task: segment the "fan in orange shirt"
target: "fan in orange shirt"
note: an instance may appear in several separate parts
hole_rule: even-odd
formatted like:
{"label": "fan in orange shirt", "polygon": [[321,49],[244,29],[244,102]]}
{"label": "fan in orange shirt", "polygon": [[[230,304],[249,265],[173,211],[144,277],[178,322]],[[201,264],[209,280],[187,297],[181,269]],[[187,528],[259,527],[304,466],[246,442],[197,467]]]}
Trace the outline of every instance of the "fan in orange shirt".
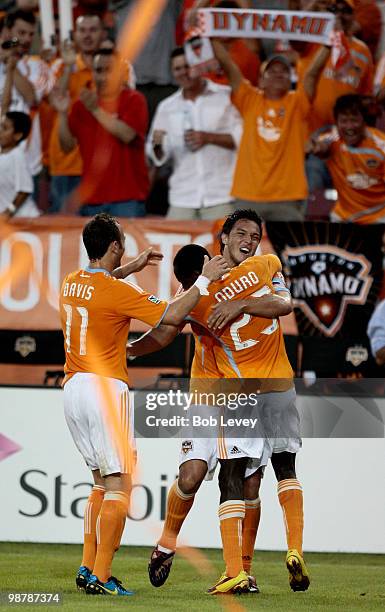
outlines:
{"label": "fan in orange shirt", "polygon": [[331,220],[363,224],[385,222],[385,134],[379,130],[365,126],[365,111],[360,96],[354,95],[347,95],[339,98],[336,103],[334,110],[336,126],[333,130],[321,136],[313,142],[313,152],[326,160],[333,182],[338,193],[338,200],[331,214]]}
{"label": "fan in orange shirt", "polygon": [[[371,95],[373,86],[373,60],[370,52],[366,44],[351,34],[354,23],[354,0],[336,0],[329,3],[329,10],[333,10],[339,19],[344,35],[344,40],[349,50],[350,59],[337,69],[333,64],[331,56],[328,60],[319,79],[312,105],[312,111],[308,118],[310,134],[323,127],[333,125],[333,107],[338,97],[351,93]],[[308,44],[297,63],[298,83],[303,84],[307,70],[319,50],[319,45]]]}
{"label": "fan in orange shirt", "polygon": [[256,89],[243,79],[240,71],[219,41],[212,41],[216,56],[227,76],[232,90],[232,101],[241,114],[244,124],[233,181],[232,195],[258,212],[266,220],[303,220],[306,206],[307,186],[304,167],[305,121],[310,111],[310,102],[314,94],[318,78],[330,52],[328,48],[322,48],[313,61],[307,73],[303,87],[291,92],[291,65],[284,56],[273,56],[264,65],[261,80],[261,89]]}

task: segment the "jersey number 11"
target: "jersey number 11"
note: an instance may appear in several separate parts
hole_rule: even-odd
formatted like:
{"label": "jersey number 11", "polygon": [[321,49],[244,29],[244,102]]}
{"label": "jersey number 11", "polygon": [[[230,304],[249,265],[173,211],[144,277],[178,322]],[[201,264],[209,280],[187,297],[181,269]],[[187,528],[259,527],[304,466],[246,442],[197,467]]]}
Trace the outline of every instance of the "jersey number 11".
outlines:
{"label": "jersey number 11", "polygon": [[[85,356],[87,351],[86,340],[88,322],[88,310],[84,307],[76,307],[75,309],[81,317],[80,331],[79,354]],[[73,316],[73,310],[72,306],[67,304],[63,304],[63,307],[66,313],[66,325],[65,340],[66,352],[69,353],[71,352],[71,331]]]}

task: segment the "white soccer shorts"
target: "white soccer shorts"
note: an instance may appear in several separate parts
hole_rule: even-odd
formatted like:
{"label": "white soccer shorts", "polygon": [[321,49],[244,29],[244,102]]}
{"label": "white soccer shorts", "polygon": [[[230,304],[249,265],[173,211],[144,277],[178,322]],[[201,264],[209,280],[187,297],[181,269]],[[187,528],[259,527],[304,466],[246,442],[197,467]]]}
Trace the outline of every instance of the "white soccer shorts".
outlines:
{"label": "white soccer shorts", "polygon": [[[179,461],[179,467],[186,462],[192,460],[201,460],[206,462],[208,469],[205,479],[212,480],[219,459],[231,459],[247,457],[249,460],[246,472],[245,477],[252,475],[258,468],[267,463],[268,459],[268,454],[264,455],[265,447],[265,441],[262,437],[238,438],[226,438],[223,434],[224,430],[220,426],[216,430],[212,428],[206,430],[208,437],[195,437],[197,430],[190,426],[186,426],[183,431],[181,442]],[[198,413],[205,417],[209,417],[215,413],[212,406],[192,406],[187,412],[187,416]],[[265,463],[261,462],[265,456]]]}
{"label": "white soccer shorts", "polygon": [[294,388],[287,391],[275,392],[270,392],[258,395],[258,405],[259,413],[266,436],[266,442],[270,447],[270,454],[284,452],[297,453],[303,444],[300,435],[300,421],[298,412],[296,406],[296,393]]}
{"label": "white soccer shorts", "polygon": [[118,473],[131,473],[135,452],[133,412],[130,408],[129,389],[125,383],[117,379],[103,377],[90,373],[77,373],[64,385],[64,410],[66,421],[75,444],[88,466],[92,470],[99,469],[102,476],[106,476]]}

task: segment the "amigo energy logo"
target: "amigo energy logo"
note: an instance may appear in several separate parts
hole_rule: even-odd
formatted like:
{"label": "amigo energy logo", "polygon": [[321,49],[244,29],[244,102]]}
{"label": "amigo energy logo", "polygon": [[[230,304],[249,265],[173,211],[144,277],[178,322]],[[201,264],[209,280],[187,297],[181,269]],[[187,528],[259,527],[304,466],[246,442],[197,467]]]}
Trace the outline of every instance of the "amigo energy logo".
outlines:
{"label": "amigo energy logo", "polygon": [[283,253],[285,259],[291,270],[291,291],[295,307],[300,308],[313,325],[326,336],[333,337],[342,325],[346,309],[349,304],[364,305],[374,278],[369,276],[372,264],[362,255],[355,255],[341,248],[329,245],[312,245],[297,247],[287,247]]}

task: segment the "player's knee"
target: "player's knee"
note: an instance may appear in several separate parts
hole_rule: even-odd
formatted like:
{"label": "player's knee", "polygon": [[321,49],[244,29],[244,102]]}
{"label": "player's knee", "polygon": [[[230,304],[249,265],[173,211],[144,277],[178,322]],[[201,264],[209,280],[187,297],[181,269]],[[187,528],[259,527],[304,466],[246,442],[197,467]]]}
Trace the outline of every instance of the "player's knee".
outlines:
{"label": "player's knee", "polygon": [[245,499],[255,499],[259,496],[259,492],[262,475],[261,469],[259,469],[253,474],[244,480],[244,495]]}
{"label": "player's knee", "polygon": [[280,453],[273,453],[271,460],[274,471],[278,482],[283,480],[296,478],[295,461],[296,456],[295,453],[284,452]]}
{"label": "player's knee", "polygon": [[178,481],[178,487],[184,494],[188,495],[195,494],[198,490],[204,478],[207,471],[207,465],[202,461],[198,464],[194,461],[189,461],[182,465],[179,472]]}

